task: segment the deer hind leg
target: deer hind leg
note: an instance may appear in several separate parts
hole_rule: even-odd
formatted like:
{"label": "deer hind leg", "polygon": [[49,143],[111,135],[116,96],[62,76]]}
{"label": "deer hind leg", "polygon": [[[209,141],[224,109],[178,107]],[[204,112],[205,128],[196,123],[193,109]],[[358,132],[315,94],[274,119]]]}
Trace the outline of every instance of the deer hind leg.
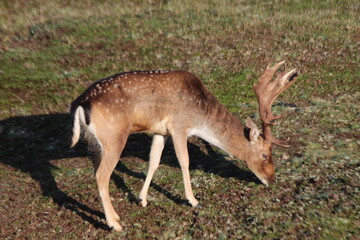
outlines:
{"label": "deer hind leg", "polygon": [[110,177],[118,162],[119,158],[127,140],[128,134],[123,134],[119,137],[107,137],[106,140],[101,141],[103,148],[101,160],[100,164],[95,174],[99,192],[105,214],[107,224],[110,228],[114,228],[117,232],[122,230],[122,228],[118,222],[119,218],[118,214],[115,211],[111,202],[110,198],[109,189],[109,185]]}
{"label": "deer hind leg", "polygon": [[176,154],[177,157],[181,168],[184,182],[185,192],[186,197],[192,206],[195,207],[199,205],[198,200],[194,197],[191,185],[189,169],[189,158],[187,146],[187,135],[185,134],[176,134],[172,136]]}
{"label": "deer hind leg", "polygon": [[154,174],[158,167],[160,162],[162,152],[164,148],[166,140],[167,140],[167,136],[159,135],[154,135],[152,144],[150,152],[149,168],[148,171],[145,181],[139,196],[140,201],[143,207],[147,207],[147,197],[148,189],[149,187]]}

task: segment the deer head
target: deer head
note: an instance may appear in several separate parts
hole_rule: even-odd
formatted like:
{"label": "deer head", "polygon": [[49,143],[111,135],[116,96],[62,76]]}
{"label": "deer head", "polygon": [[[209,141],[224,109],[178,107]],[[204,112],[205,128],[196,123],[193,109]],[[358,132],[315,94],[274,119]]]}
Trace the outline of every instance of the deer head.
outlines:
{"label": "deer head", "polygon": [[247,119],[246,126],[249,130],[249,145],[250,153],[245,161],[249,167],[260,180],[266,185],[267,185],[275,180],[275,174],[271,151],[272,147],[272,144],[282,147],[290,147],[289,145],[282,141],[275,138],[271,133],[271,127],[278,123],[274,121],[284,116],[274,116],[272,113],[271,108],[274,101],[279,95],[282,92],[294,83],[298,74],[295,69],[288,72],[284,71],[278,74],[274,80],[272,80],[277,71],[286,61],[282,61],[271,67],[268,65],[263,74],[258,80],[258,84],[254,84],[254,90],[258,98],[260,118],[262,119],[263,134],[261,135],[259,130],[254,122],[252,122],[250,118]]}

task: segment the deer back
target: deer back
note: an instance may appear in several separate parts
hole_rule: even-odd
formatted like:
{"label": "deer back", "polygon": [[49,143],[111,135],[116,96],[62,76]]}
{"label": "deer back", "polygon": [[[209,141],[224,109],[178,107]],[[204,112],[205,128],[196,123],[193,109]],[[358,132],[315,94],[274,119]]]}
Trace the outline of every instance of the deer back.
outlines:
{"label": "deer back", "polygon": [[209,92],[201,81],[194,75],[185,71],[143,71],[139,72],[130,72],[118,74],[98,81],[93,84],[71,104],[71,113],[74,114],[78,106],[82,106],[85,113],[86,124],[89,125],[92,119],[91,115],[95,112],[101,115],[104,121],[113,121],[114,125],[118,124],[117,120],[126,121],[129,125],[129,132],[155,132],[161,134],[167,134],[168,128],[170,123],[177,128],[191,128],[206,120],[207,117],[213,108],[212,102],[218,102],[213,95]]}

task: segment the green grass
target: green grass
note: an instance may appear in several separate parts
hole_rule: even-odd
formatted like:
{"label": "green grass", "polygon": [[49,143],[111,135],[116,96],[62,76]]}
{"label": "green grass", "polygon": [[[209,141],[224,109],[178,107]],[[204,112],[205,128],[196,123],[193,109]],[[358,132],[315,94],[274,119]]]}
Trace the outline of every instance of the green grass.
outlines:
{"label": "green grass", "polygon": [[[359,125],[360,87],[359,5],[358,1],[207,1],[71,1],[4,1],[0,2],[0,162],[0,205],[3,221],[0,236],[5,239],[85,238],[94,239],[202,239],[356,239],[360,232],[359,209]],[[191,173],[195,194],[203,205],[203,209],[191,209],[184,200],[182,177],[171,143],[166,147],[160,167],[149,190],[150,199],[148,208],[143,208],[135,201],[144,181],[151,139],[148,135],[130,137],[123,157],[113,175],[111,183],[111,195],[125,230],[121,234],[106,230],[89,155],[83,143],[74,150],[68,150],[68,140],[71,130],[70,118],[66,114],[71,101],[94,81],[122,71],[158,69],[182,69],[195,73],[224,105],[239,118],[245,120],[247,116],[257,116],[257,101],[251,87],[268,63],[286,59],[289,68],[298,68],[301,74],[294,86],[281,95],[272,111],[288,115],[283,122],[274,128],[275,135],[283,139],[290,138],[293,147],[288,150],[274,149],[276,163],[277,183],[268,188],[259,184],[243,163],[224,155],[218,150],[197,139],[190,139]],[[282,103],[296,104],[296,107],[283,106]]]}

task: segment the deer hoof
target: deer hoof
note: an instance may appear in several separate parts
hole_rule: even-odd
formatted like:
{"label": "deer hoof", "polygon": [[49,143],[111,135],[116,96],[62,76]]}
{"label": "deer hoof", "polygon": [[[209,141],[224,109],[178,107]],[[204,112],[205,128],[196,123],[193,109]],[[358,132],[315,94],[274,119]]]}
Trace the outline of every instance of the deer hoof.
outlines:
{"label": "deer hoof", "polygon": [[199,204],[199,202],[195,199],[191,201],[189,199],[189,201],[192,206],[193,207],[197,207]]}
{"label": "deer hoof", "polygon": [[112,224],[109,224],[109,227],[114,230],[118,232],[121,232],[122,230],[122,228],[120,224],[116,223]]}
{"label": "deer hoof", "polygon": [[143,207],[146,207],[147,205],[147,200],[145,199],[139,199],[140,202]]}

